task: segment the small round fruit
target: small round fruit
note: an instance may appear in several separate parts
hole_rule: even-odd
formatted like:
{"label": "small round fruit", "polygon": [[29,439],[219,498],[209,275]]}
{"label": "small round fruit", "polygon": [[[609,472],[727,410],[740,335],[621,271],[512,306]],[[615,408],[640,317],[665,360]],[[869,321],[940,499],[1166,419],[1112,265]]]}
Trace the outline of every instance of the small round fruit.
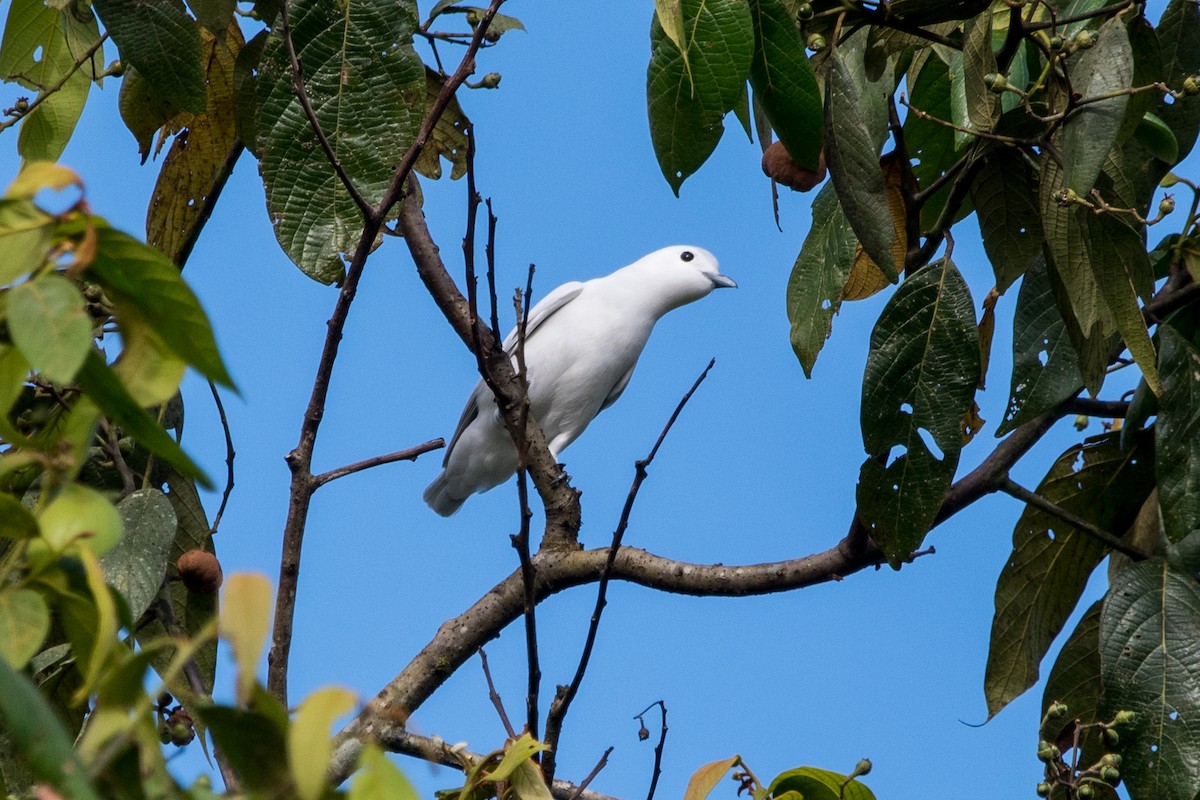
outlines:
{"label": "small round fruit", "polygon": [[1162,197],[1159,206],[1159,214],[1164,217],[1170,214],[1175,210],[1176,204],[1174,198],[1169,195]]}
{"label": "small round fruit", "polygon": [[1190,75],[1183,81],[1182,88],[1183,93],[1190,96],[1200,94],[1200,75]]}
{"label": "small round fruit", "polygon": [[1049,783],[1044,782],[1037,784],[1036,791],[1037,797],[1045,798],[1049,797],[1052,791],[1052,787]]}
{"label": "small round fruit", "polygon": [[827,45],[826,39],[820,34],[814,33],[808,37],[806,44],[808,49],[814,52],[819,52],[825,49]]}
{"label": "small round fruit", "polygon": [[1004,75],[993,72],[984,75],[983,80],[987,88],[993,92],[1000,93],[1004,91],[1008,86],[1008,82]]}
{"label": "small round fruit", "polygon": [[215,555],[200,549],[193,549],[181,555],[177,562],[180,577],[185,587],[191,592],[198,594],[214,594],[221,585],[223,580],[223,573],[219,562]]}
{"label": "small round fruit", "polygon": [[796,191],[809,191],[821,183],[828,175],[823,152],[819,157],[817,169],[813,170],[802,167],[796,163],[781,142],[774,142],[767,148],[762,158],[762,168],[764,173],[775,181]]}
{"label": "small round fruit", "polygon": [[814,17],[815,13],[813,6],[809,3],[806,2],[797,7],[797,18],[802,21],[806,21],[811,19]]}
{"label": "small round fruit", "polygon": [[1116,747],[1120,742],[1120,736],[1118,732],[1111,728],[1106,728],[1103,733],[1103,739],[1105,744],[1110,747]]}
{"label": "small round fruit", "polygon": [[1079,800],[1092,800],[1095,796],[1095,789],[1091,786],[1087,784],[1084,784],[1077,789],[1076,796]]}
{"label": "small round fruit", "polygon": [[1121,774],[1119,770],[1114,767],[1105,767],[1101,772],[1101,778],[1111,786],[1115,787],[1121,782]]}

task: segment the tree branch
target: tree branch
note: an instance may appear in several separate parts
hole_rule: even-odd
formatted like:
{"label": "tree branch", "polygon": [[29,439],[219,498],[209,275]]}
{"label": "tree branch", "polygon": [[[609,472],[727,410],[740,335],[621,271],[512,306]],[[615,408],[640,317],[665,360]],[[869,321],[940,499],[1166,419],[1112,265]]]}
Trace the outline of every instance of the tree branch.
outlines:
{"label": "tree branch", "polygon": [[1010,479],[1006,479],[1000,488],[1007,494],[1068,524],[1109,547],[1122,553],[1137,561],[1146,560],[1150,556],[1138,548],[1129,545],[1113,534],[1098,527],[1047,499],[1021,486]]}
{"label": "tree branch", "polygon": [[444,440],[440,437],[406,449],[366,459],[332,470],[313,476],[314,485],[318,488],[327,483],[345,476],[374,467],[404,460],[413,461],[422,454],[435,450],[443,448],[445,444]]}

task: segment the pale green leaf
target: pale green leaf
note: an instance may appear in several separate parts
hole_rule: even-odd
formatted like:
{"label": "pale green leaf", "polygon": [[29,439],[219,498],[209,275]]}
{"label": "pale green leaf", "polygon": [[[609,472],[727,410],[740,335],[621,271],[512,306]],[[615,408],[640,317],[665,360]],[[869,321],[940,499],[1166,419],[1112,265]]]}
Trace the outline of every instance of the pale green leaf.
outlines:
{"label": "pale green leaf", "polygon": [[520,764],[526,762],[538,753],[547,750],[548,746],[534,738],[529,733],[523,733],[520,737],[506,746],[504,750],[504,754],[499,764],[486,775],[487,779],[493,781],[503,781],[507,779]]}
{"label": "pale green leaf", "polygon": [[38,516],[41,535],[53,550],[61,552],[72,544],[84,544],[93,554],[102,555],[116,546],[122,536],[122,519],[120,514],[104,495],[92,488],[73,483],[64,485]]}
{"label": "pale green leaf", "polygon": [[369,742],[364,746],[359,759],[359,768],[349,789],[349,800],[420,800],[416,790],[400,770],[394,765],[377,745]]}
{"label": "pale green leaf", "polygon": [[0,287],[9,284],[45,263],[51,239],[53,218],[38,208],[28,199],[0,199]]}
{"label": "pale green leaf", "polygon": [[10,539],[28,539],[38,535],[38,528],[37,521],[29,510],[23,506],[18,499],[7,494],[0,493],[0,537]]}
{"label": "pale green leaf", "polygon": [[68,383],[73,380],[91,347],[92,323],[86,312],[84,298],[72,282],[56,274],[48,274],[17,286],[7,297],[7,322],[12,339],[35,370],[57,383]]}
{"label": "pale green leaf", "polygon": [[301,704],[287,733],[287,748],[290,767],[297,793],[302,800],[319,800],[328,789],[327,770],[331,751],[330,728],[334,720],[350,711],[356,702],[356,695],[347,689],[335,687],[326,687],[311,693]]}
{"label": "pale green leaf", "polygon": [[731,768],[740,762],[739,755],[729,758],[711,762],[700,767],[692,775],[684,793],[683,800],[704,800],[725,776]]}
{"label": "pale green leaf", "polygon": [[50,613],[45,601],[40,593],[31,589],[9,587],[0,593],[0,660],[6,661],[13,668],[22,669],[41,648],[50,627]]}
{"label": "pale green leaf", "polygon": [[272,592],[270,584],[264,576],[245,573],[237,573],[227,578],[224,585],[224,596],[220,611],[220,629],[222,637],[230,644],[237,667],[238,698],[245,703],[252,694],[256,679],[257,667],[270,626]]}

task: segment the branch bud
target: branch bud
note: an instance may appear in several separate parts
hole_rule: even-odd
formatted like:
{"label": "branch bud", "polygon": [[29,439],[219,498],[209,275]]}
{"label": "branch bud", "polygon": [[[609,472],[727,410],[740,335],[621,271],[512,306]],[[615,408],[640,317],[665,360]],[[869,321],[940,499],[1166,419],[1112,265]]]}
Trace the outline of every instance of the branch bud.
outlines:
{"label": "branch bud", "polygon": [[814,52],[819,52],[825,49],[827,45],[825,38],[821,35],[813,32],[808,38],[806,44],[807,48]]}

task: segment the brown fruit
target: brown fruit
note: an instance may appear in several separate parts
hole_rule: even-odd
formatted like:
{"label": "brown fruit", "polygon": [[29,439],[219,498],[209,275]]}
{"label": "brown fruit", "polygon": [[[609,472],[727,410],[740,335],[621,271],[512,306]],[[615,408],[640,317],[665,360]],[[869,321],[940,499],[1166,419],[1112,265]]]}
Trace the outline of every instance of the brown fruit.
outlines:
{"label": "brown fruit", "polygon": [[827,175],[827,171],[823,151],[820,156],[816,171],[802,167],[796,163],[780,141],[771,144],[764,153],[762,159],[763,172],[777,182],[798,191],[809,191],[821,183]]}
{"label": "brown fruit", "polygon": [[221,566],[215,555],[203,550],[195,549],[185,553],[178,559],[177,564],[181,580],[189,591],[200,594],[210,594],[215,593],[222,583],[223,577]]}

